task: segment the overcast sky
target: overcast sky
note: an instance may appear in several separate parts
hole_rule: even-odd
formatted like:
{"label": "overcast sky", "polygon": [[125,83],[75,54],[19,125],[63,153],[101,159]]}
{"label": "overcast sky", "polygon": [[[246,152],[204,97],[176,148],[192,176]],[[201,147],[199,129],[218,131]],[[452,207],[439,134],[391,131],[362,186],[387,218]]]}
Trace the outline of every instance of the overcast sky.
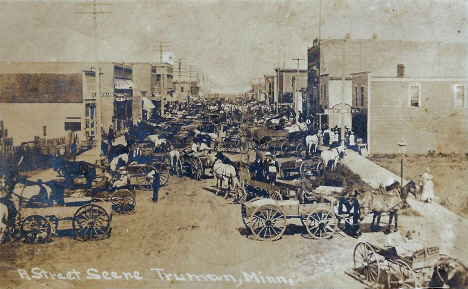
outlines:
{"label": "overcast sky", "polygon": [[[159,62],[158,41],[169,42],[164,49],[166,58],[169,54],[182,59],[183,66],[191,65],[197,67],[210,79],[212,91],[228,92],[248,89],[253,81],[266,74],[274,74],[274,67],[297,68],[292,58],[307,58],[307,50],[319,33],[319,0],[299,1],[201,1],[175,0],[171,1],[115,1],[110,5],[99,5],[97,10],[113,12],[109,14],[99,14],[97,19],[98,55],[100,61],[129,62]],[[430,1],[374,1],[370,0],[356,1],[337,0],[333,1],[322,0],[321,38],[342,38],[349,32],[352,38],[372,38],[372,33],[377,33],[379,39],[456,42],[467,42],[467,3],[462,0]],[[76,13],[93,10],[91,6],[73,4],[86,2],[47,1],[35,2],[0,2],[0,61],[95,61],[94,29],[92,15]],[[301,61],[300,68],[306,69],[306,61]]]}

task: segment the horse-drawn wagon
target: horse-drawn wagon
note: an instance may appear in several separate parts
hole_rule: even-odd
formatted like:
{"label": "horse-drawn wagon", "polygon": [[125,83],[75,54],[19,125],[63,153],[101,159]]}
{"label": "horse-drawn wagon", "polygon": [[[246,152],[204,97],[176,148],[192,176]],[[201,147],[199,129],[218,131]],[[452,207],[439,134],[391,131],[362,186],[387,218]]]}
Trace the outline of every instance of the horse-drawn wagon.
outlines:
{"label": "horse-drawn wagon", "polygon": [[286,229],[287,223],[287,219],[300,218],[308,233],[313,238],[331,238],[336,229],[338,222],[334,212],[333,203],[318,203],[302,204],[297,200],[285,200],[261,199],[254,199],[241,205],[241,215],[246,228],[250,230],[255,236],[261,240],[277,240],[282,236]]}
{"label": "horse-drawn wagon", "polygon": [[293,171],[300,175],[300,177],[304,178],[306,173],[309,172],[315,173],[317,175],[321,175],[324,169],[319,166],[321,160],[319,156],[313,156],[309,159],[304,160],[302,159],[292,160],[286,161],[281,163],[280,168],[280,178],[288,178]]}
{"label": "horse-drawn wagon", "polygon": [[2,228],[6,224],[6,228],[0,229],[0,242],[2,241],[5,233],[11,239],[16,237],[19,232],[27,243],[36,243],[49,242],[52,235],[58,234],[59,228],[61,232],[71,232],[76,239],[83,240],[97,240],[109,237],[111,232],[112,206],[110,203],[104,203],[100,205],[92,204],[92,197],[80,197],[74,198],[61,196],[61,200],[56,200],[52,189],[38,181],[37,185],[28,185],[16,184],[12,190],[6,188],[2,183],[2,198],[1,209]]}
{"label": "horse-drawn wagon", "polygon": [[287,139],[289,135],[289,131],[284,129],[279,130],[269,129],[262,127],[258,127],[256,128],[252,128],[250,131],[250,138],[254,145],[251,147],[256,146],[262,148],[268,148],[268,143],[273,140],[277,140],[279,139],[284,140],[288,140]]}
{"label": "horse-drawn wagon", "polygon": [[405,240],[401,245],[391,246],[383,246],[374,244],[367,242],[361,242],[356,245],[353,256],[354,268],[352,275],[356,277],[363,283],[370,287],[378,283],[386,284],[388,288],[416,288],[427,287],[432,277],[434,266],[440,258],[439,247],[422,247],[419,249],[407,251],[411,245],[411,241]]}

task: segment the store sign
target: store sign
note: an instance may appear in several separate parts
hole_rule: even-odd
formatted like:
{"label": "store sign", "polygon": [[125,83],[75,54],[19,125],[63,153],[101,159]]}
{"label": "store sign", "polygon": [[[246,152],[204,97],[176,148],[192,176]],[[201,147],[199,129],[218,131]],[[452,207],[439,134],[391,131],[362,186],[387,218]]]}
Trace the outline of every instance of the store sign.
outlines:
{"label": "store sign", "polygon": [[71,130],[72,131],[81,131],[81,122],[65,122],[65,131]]}

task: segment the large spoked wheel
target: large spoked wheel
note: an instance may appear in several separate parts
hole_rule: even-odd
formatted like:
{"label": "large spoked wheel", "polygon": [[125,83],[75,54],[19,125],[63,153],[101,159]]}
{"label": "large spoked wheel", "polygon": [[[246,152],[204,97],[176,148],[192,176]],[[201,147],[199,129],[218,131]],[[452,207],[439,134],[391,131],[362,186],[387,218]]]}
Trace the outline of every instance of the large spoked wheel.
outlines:
{"label": "large spoked wheel", "polygon": [[298,144],[295,149],[295,152],[296,156],[301,158],[305,158],[306,154],[305,146],[302,144]]}
{"label": "large spoked wheel", "polygon": [[300,173],[301,178],[305,178],[306,176],[307,171],[310,171],[310,169],[307,163],[308,162],[303,161],[300,166],[299,171],[299,175]]}
{"label": "large spoked wheel", "polygon": [[121,189],[123,190],[118,190],[111,195],[111,199],[113,211],[119,214],[127,214],[133,211],[135,207],[136,201],[135,195],[131,191],[126,189]]}
{"label": "large spoked wheel", "polygon": [[389,288],[415,288],[419,287],[419,285],[414,272],[408,264],[402,260],[397,260],[394,262],[390,262],[389,267],[389,272],[388,276],[389,280]]}
{"label": "large spoked wheel", "polygon": [[88,204],[79,208],[75,213],[73,219],[73,229],[75,233],[77,238],[81,240],[97,240],[105,238],[109,236],[111,230],[110,225],[111,219],[103,207],[96,205],[92,204]]}
{"label": "large spoked wheel", "polygon": [[334,213],[330,210],[326,209],[318,209],[313,211],[307,216],[306,223],[306,227],[307,231],[312,238],[321,239],[327,238],[331,238],[336,230],[337,224],[337,220]]}
{"label": "large spoked wheel", "polygon": [[317,167],[316,171],[318,176],[320,176],[324,174],[325,167],[324,163],[320,161],[317,165]]}
{"label": "large spoked wheel", "polygon": [[160,178],[160,182],[161,186],[165,186],[168,182],[170,174],[169,166],[165,164],[161,164],[160,169],[159,167]]}
{"label": "large spoked wheel", "polygon": [[201,178],[203,174],[203,166],[201,161],[198,157],[194,157],[191,163],[191,172],[193,177],[197,180],[201,180]]}
{"label": "large spoked wheel", "polygon": [[144,190],[151,190],[152,188],[153,177],[147,175],[151,172],[151,171],[156,170],[153,166],[147,165],[145,165],[139,169],[136,176],[137,182],[140,188]]}
{"label": "large spoked wheel", "polygon": [[38,243],[44,243],[50,240],[50,236],[52,231],[51,225],[47,218],[40,215],[30,215],[24,219],[21,229],[22,234],[24,238],[24,242],[29,244]]}
{"label": "large spoked wheel", "polygon": [[290,156],[290,152],[289,145],[287,141],[285,141],[280,145],[282,146],[280,146],[283,157],[288,157]]}
{"label": "large spoked wheel", "polygon": [[237,203],[241,204],[245,202],[247,198],[247,194],[246,190],[242,187],[237,187],[236,189],[236,193],[234,197],[234,201]]}
{"label": "large spoked wheel", "polygon": [[282,212],[281,208],[275,205],[267,204],[259,207],[254,211],[250,219],[249,225],[252,232],[255,236],[263,240],[275,240],[280,239],[286,228],[286,217]]}
{"label": "large spoked wheel", "polygon": [[244,154],[248,153],[249,149],[249,145],[248,142],[244,141],[241,141],[240,146],[240,151],[243,155]]}
{"label": "large spoked wheel", "polygon": [[380,277],[380,268],[379,261],[377,255],[373,249],[369,244],[360,242],[355,248],[353,257],[355,270],[361,282],[371,287],[376,284]]}
{"label": "large spoked wheel", "polygon": [[270,193],[270,198],[274,200],[281,200],[283,199],[281,193],[278,191],[274,191]]}
{"label": "large spoked wheel", "polygon": [[264,137],[260,140],[259,145],[262,148],[268,148],[268,144],[272,139],[269,137]]}

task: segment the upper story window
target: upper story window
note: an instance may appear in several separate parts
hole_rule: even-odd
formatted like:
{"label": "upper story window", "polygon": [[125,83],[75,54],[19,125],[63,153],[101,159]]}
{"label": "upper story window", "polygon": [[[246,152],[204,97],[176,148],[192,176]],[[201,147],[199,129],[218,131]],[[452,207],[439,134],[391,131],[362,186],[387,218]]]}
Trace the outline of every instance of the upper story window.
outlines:
{"label": "upper story window", "polygon": [[419,85],[412,85],[410,86],[409,95],[409,101],[410,107],[420,107],[421,97],[421,86]]}
{"label": "upper story window", "polygon": [[181,86],[181,92],[184,92],[184,88],[185,87]]}
{"label": "upper story window", "polygon": [[324,88],[324,98],[328,97],[327,96],[327,86],[325,83]]}
{"label": "upper story window", "polygon": [[291,87],[294,87],[295,81],[295,77],[294,75],[291,79]]}
{"label": "upper story window", "polygon": [[455,93],[454,98],[454,107],[465,107],[466,105],[466,86],[464,85],[455,85],[454,90]]}

